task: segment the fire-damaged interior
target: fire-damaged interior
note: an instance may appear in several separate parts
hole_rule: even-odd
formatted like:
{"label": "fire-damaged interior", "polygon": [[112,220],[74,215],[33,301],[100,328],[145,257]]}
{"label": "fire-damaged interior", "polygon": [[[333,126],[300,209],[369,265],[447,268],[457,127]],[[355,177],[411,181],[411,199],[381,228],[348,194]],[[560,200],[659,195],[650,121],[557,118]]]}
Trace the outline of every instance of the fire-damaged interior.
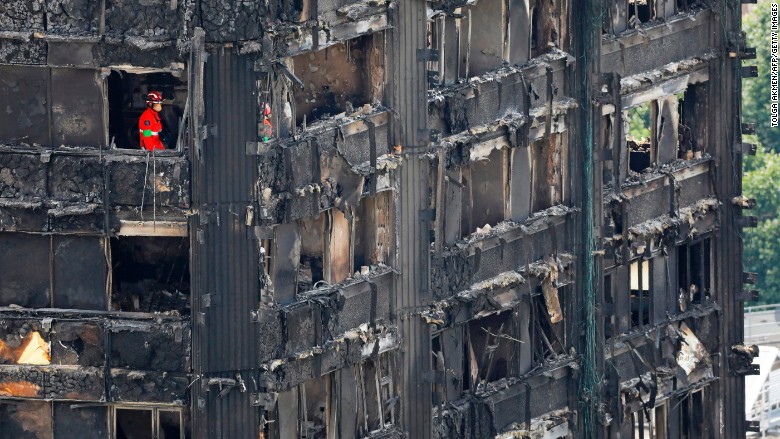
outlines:
{"label": "fire-damaged interior", "polygon": [[109,120],[108,126],[110,141],[114,147],[122,149],[140,149],[138,126],[138,120],[147,107],[145,100],[148,93],[154,91],[161,92],[164,100],[162,110],[159,115],[164,128],[159,137],[167,149],[176,149],[181,143],[180,134],[185,116],[187,96],[186,71],[141,73],[130,70],[111,69],[110,75],[106,78],[107,84],[108,116]]}
{"label": "fire-damaged interior", "polygon": [[[739,100],[745,44],[738,5],[679,0],[456,0],[146,1],[9,0],[0,9],[0,266],[0,439],[85,439],[542,438],[738,438],[755,427],[744,420],[743,375],[758,373],[752,361],[759,351],[742,340],[742,302],[756,298],[741,264],[741,229],[754,223],[747,206],[739,204],[742,155],[752,150],[743,139]],[[138,122],[148,92],[161,91],[164,152],[140,152]]]}

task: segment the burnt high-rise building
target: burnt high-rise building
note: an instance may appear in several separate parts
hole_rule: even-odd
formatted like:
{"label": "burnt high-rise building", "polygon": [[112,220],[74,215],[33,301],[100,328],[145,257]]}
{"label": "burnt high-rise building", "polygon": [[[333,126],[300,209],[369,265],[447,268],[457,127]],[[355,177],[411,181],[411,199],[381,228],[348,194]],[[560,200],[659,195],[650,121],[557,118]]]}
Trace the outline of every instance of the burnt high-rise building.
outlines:
{"label": "burnt high-rise building", "polygon": [[[733,1],[675,0],[4,0],[0,6],[0,439],[607,438],[740,438],[753,426],[745,422],[743,384],[757,350],[742,344],[742,303],[755,297],[752,274],[742,272],[741,230],[756,223],[741,192],[742,157],[754,148],[741,137],[753,127],[740,119],[740,82],[756,72],[741,61],[756,56],[741,32],[741,4]],[[162,94],[161,131],[138,125],[151,91]],[[139,141],[157,135],[166,149],[146,151]]]}

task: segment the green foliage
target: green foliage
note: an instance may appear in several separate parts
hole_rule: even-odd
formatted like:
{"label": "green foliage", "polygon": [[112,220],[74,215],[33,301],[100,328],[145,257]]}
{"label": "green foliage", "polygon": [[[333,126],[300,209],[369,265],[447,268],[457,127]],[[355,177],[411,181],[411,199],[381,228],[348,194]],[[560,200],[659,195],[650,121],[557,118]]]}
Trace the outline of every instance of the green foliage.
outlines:
{"label": "green foliage", "polygon": [[757,154],[753,159],[751,163],[752,170],[745,172],[743,179],[743,192],[747,197],[757,199],[757,206],[750,212],[759,218],[758,228],[747,230],[744,235],[744,264],[747,270],[759,273],[758,288],[761,292],[761,303],[780,303],[780,218],[778,214],[780,207],[780,156],[776,153],[760,148]]}
{"label": "green foliage", "polygon": [[628,133],[628,137],[636,142],[639,142],[646,139],[649,139],[651,135],[650,122],[650,103],[628,110],[628,120],[629,126]]}
{"label": "green foliage", "polygon": [[743,19],[743,29],[746,33],[748,45],[757,47],[757,59],[745,61],[745,65],[758,65],[759,77],[742,81],[743,87],[743,121],[756,123],[756,136],[747,136],[746,141],[760,144],[756,157],[748,157],[744,164],[743,192],[746,196],[757,200],[757,206],[748,214],[755,215],[759,218],[758,228],[746,230],[744,237],[744,269],[760,274],[757,287],[761,292],[760,303],[780,303],[780,216],[780,154],[780,128],[771,128],[769,119],[770,89],[769,10],[771,2],[762,2]]}
{"label": "green foliage", "polygon": [[743,122],[756,122],[757,134],[761,144],[773,151],[780,152],[780,128],[772,128],[770,120],[770,22],[770,2],[759,2],[753,11],[745,16],[743,20],[743,29],[746,34],[748,46],[756,46],[757,59],[744,61],[742,65],[757,65],[759,74],[758,78],[749,78],[742,81],[743,87],[742,93],[743,103]]}

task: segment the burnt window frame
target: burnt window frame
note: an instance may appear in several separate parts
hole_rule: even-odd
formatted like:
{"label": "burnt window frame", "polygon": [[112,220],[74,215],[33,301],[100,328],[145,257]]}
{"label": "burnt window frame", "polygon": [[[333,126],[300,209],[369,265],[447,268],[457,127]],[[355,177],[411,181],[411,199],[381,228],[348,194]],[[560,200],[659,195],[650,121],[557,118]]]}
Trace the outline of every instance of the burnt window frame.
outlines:
{"label": "burnt window frame", "polygon": [[[346,101],[352,105],[353,114],[369,115],[361,112],[361,108],[369,104],[374,111],[383,107],[387,100],[388,69],[387,54],[390,36],[383,30],[377,32],[363,34],[326,46],[311,50],[302,51],[274,61],[273,66],[262,73],[262,78],[257,82],[265,84],[267,90],[261,90],[259,94],[263,96],[257,103],[264,102],[271,106],[272,137],[265,144],[280,144],[293,137],[312,132],[312,124],[317,131],[324,126],[321,122],[343,124],[344,120],[336,117],[342,114],[349,118],[346,106]],[[365,66],[357,73],[374,72],[371,54],[376,46],[380,45],[380,54],[377,62],[382,72],[381,90],[374,90],[371,76],[360,78],[363,83],[360,91],[363,95],[364,101],[357,108],[350,100],[345,101],[344,110],[334,114],[328,113],[329,118],[317,117],[310,120],[311,112],[304,114],[299,123],[298,116],[298,100],[295,95],[305,91],[310,84],[306,83],[306,76],[296,74],[296,59],[307,59],[303,66],[309,66],[308,58],[317,53],[329,51],[341,45],[345,47],[346,52],[350,52],[354,41],[365,45]],[[288,122],[281,118],[286,106],[290,106],[291,118]],[[314,108],[323,107],[318,103]],[[258,123],[262,124],[263,120],[259,118]],[[352,55],[347,55],[348,60]]]}
{"label": "burnt window frame", "polygon": [[[714,241],[711,235],[706,235],[677,246],[677,294],[685,294],[688,305],[700,305],[712,300],[715,293],[713,265]],[[693,251],[697,252],[698,267],[694,266],[691,255]],[[691,298],[690,285],[696,285],[696,290]],[[694,268],[698,268],[698,274],[693,275]],[[682,278],[683,273],[685,277],[685,283]]]}
{"label": "burnt window frame", "polygon": [[[629,297],[629,325],[631,329],[641,329],[653,323],[653,303],[654,287],[653,282],[654,268],[652,262],[652,258],[641,257],[630,261],[628,265],[628,281],[627,290]],[[635,290],[632,287],[632,267],[637,265],[637,285],[639,289]],[[643,267],[647,265],[647,289],[644,289],[645,281]],[[633,291],[639,292],[635,297]],[[636,319],[634,309],[636,306]]]}
{"label": "burnt window frame", "polygon": [[[641,26],[641,24],[653,22],[657,20],[657,5],[656,0],[626,0],[627,10],[627,15],[626,17],[628,28],[637,28]],[[636,4],[641,1],[645,1],[650,16],[643,20],[638,16],[643,12]],[[638,25],[634,26],[631,23],[632,17],[637,17]]]}
{"label": "burnt window frame", "polygon": [[[623,126],[623,139],[625,143],[625,149],[627,161],[625,168],[632,172],[641,173],[650,168],[657,162],[658,154],[657,123],[659,108],[658,102],[655,98],[638,104],[622,110],[621,115]],[[648,165],[641,170],[637,170],[632,168],[631,148],[629,142],[640,145],[631,135],[631,122],[630,113],[637,111],[644,106],[648,106],[649,118],[647,129],[648,128],[650,132],[648,140]]]}
{"label": "burnt window frame", "polygon": [[163,411],[168,412],[178,412],[179,416],[180,434],[180,439],[188,439],[186,435],[186,418],[184,412],[184,408],[173,406],[143,405],[111,405],[109,411],[109,424],[110,428],[109,437],[112,439],[118,439],[117,418],[118,420],[117,411],[122,410],[151,411],[151,424],[152,430],[150,433],[153,438],[159,437],[160,427],[159,412]]}
{"label": "burnt window frame", "polygon": [[[191,82],[193,79],[189,73],[189,67],[184,63],[180,69],[166,68],[151,68],[131,66],[104,66],[102,75],[103,79],[104,98],[105,130],[107,138],[106,149],[116,154],[137,156],[174,157],[187,157],[189,147],[187,138],[192,137],[192,127],[190,101],[193,91]],[[116,71],[122,74],[144,75],[153,74],[168,74],[182,82],[186,85],[186,97],[182,113],[182,117],[178,122],[178,134],[175,148],[167,148],[161,151],[148,151],[141,148],[139,143],[138,148],[119,148],[115,143],[111,131],[111,101],[109,80]]]}
{"label": "burnt window frame", "polygon": [[[146,314],[150,313],[175,311],[181,314],[190,314],[192,310],[192,266],[190,266],[191,245],[189,234],[185,235],[166,236],[152,235],[132,235],[116,234],[111,236],[107,236],[105,240],[108,250],[107,256],[109,275],[109,282],[107,282],[108,298],[108,311],[112,312],[129,313],[137,313]],[[182,291],[176,290],[177,293],[187,296],[187,302],[183,309],[163,310],[156,309],[144,310],[135,310],[115,309],[117,303],[114,299],[116,285],[115,284],[119,279],[115,274],[116,266],[120,263],[114,253],[115,247],[120,246],[119,241],[130,239],[163,239],[170,240],[172,244],[174,240],[181,240],[177,252],[182,253],[182,249],[186,244],[186,260],[182,268],[187,270],[182,273],[182,279],[186,277],[186,284],[189,286],[188,291]],[[174,273],[175,263],[171,265],[170,273]],[[138,282],[149,281],[154,281],[154,279],[146,278]],[[153,297],[149,305],[152,306],[154,299]],[[181,287],[183,280],[180,281]],[[178,257],[182,257],[181,253]]]}

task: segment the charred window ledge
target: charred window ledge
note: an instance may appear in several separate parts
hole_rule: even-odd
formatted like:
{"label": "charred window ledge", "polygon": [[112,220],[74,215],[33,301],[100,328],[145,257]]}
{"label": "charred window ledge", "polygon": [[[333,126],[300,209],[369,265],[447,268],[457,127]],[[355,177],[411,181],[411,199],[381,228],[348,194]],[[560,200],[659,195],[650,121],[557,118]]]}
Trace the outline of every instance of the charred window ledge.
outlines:
{"label": "charred window ledge", "polygon": [[451,248],[445,249],[444,253],[465,251],[469,255],[473,255],[477,252],[477,248],[482,252],[494,248],[502,246],[502,241],[507,243],[526,236],[536,234],[549,228],[550,220],[564,222],[567,217],[579,211],[579,209],[562,205],[557,205],[545,210],[533,213],[530,218],[520,223],[509,220],[498,224],[494,227],[490,227],[477,231],[458,242]]}
{"label": "charred window ledge", "polygon": [[[711,48],[708,37],[710,33],[709,29],[716,20],[712,19],[713,15],[708,10],[695,16],[695,22],[688,18],[677,19],[670,24],[663,23],[641,32],[636,32],[621,38],[614,38],[602,40],[601,63],[605,70],[616,72],[625,77],[657,68],[661,65],[700,54]],[[652,53],[657,56],[648,57],[646,53]]]}
{"label": "charred window ledge", "polygon": [[304,301],[317,300],[317,298],[330,297],[337,295],[348,297],[358,293],[365,289],[365,285],[380,282],[385,282],[395,270],[392,268],[383,264],[378,264],[367,274],[356,272],[342,282],[332,285],[325,284],[321,287],[298,293],[296,298],[300,301]]}
{"label": "charred window ledge", "polygon": [[692,178],[705,173],[709,173],[714,161],[712,157],[706,155],[699,159],[685,160],[678,159],[668,164],[661,165],[642,173],[633,173],[621,187],[621,198],[634,197],[647,191],[656,189],[661,185],[665,186],[669,184],[667,180],[670,176],[674,178],[675,182],[682,183],[687,179]]}
{"label": "charred window ledge", "polygon": [[72,321],[79,321],[85,319],[94,319],[100,322],[106,322],[115,320],[144,323],[151,325],[184,323],[186,327],[189,326],[189,319],[180,316],[174,313],[152,313],[134,312],[130,313],[124,312],[92,310],[49,308],[29,308],[13,305],[9,306],[0,307],[0,318],[9,318],[54,319]]}
{"label": "charred window ledge", "polygon": [[[572,103],[562,95],[565,72],[571,62],[568,54],[556,52],[554,57],[551,53],[549,63],[540,63],[531,65],[522,69],[509,67],[475,78],[467,83],[452,85],[441,89],[429,90],[428,97],[429,114],[428,119],[430,128],[446,137],[466,130],[473,127],[492,124],[511,114],[528,115],[530,109],[531,116],[542,117],[550,112],[549,107],[553,103],[552,114],[564,114]],[[540,107],[539,112],[532,111]],[[540,135],[534,131],[534,136]]]}
{"label": "charred window ledge", "polygon": [[567,437],[570,433],[569,419],[573,412],[567,409],[553,411],[539,417],[532,418],[529,425],[524,424],[520,425],[515,425],[497,435],[495,439],[513,439],[519,437]]}
{"label": "charred window ledge", "polygon": [[[491,437],[509,438],[520,437],[558,438],[559,427],[564,426],[561,437],[567,437],[569,431],[568,420],[572,414],[568,408],[569,400],[547,392],[552,398],[536,398],[546,386],[564,390],[566,379],[577,372],[573,370],[567,370],[567,366],[573,369],[577,367],[572,360],[565,364],[549,366],[540,370],[539,374],[523,379],[502,380],[476,395],[470,394],[457,400],[449,401],[442,407],[433,407],[435,430],[442,433],[438,437],[461,437],[463,424],[477,431],[490,432]],[[513,431],[523,427],[528,428],[527,424],[518,426],[518,413],[530,413],[532,432],[521,430],[517,436]]]}
{"label": "charred window ledge", "polygon": [[607,252],[607,259],[618,261],[622,260],[621,251],[621,246],[627,246],[625,256],[631,259],[644,255],[647,250],[653,251],[657,250],[656,244],[657,240],[672,241],[679,244],[694,240],[698,237],[705,235],[718,229],[717,214],[720,210],[720,203],[714,198],[707,198],[677,211],[674,216],[666,214],[628,228],[624,235],[617,234],[603,239],[602,243]]}
{"label": "charred window ledge", "polygon": [[687,12],[681,12],[669,18],[646,22],[641,24],[638,28],[630,28],[615,34],[606,34],[602,36],[602,46],[621,40],[640,40],[650,38],[657,38],[661,36],[672,34],[688,28],[702,25],[702,21],[714,15],[710,8],[697,7]]}
{"label": "charred window ledge", "polygon": [[431,284],[434,298],[441,299],[450,297],[454,291],[460,291],[467,288],[473,283],[496,276],[501,273],[517,268],[517,262],[512,256],[504,258],[504,254],[511,255],[519,248],[526,245],[534,249],[536,253],[527,256],[533,260],[541,259],[549,253],[553,247],[552,241],[554,236],[558,239],[558,246],[563,245],[565,233],[563,229],[568,217],[579,210],[559,205],[534,214],[527,220],[521,223],[506,220],[487,230],[482,230],[474,234],[437,254],[433,253],[431,259]]}
{"label": "charred window ledge", "polygon": [[632,349],[628,343],[642,343],[649,339],[654,339],[653,334],[665,331],[668,326],[682,322],[691,319],[696,319],[709,316],[722,311],[722,307],[716,301],[709,301],[709,302],[693,306],[688,311],[672,315],[662,322],[649,325],[645,325],[643,329],[637,329],[621,334],[615,336],[604,344],[605,358],[609,359],[625,351]]}
{"label": "charred window ledge", "polygon": [[[620,89],[623,110],[651,100],[673,95],[685,91],[689,84],[695,84],[705,82],[709,79],[707,68],[711,60],[717,59],[717,55],[713,52],[708,52],[700,55],[669,63],[657,69],[622,78]],[[602,114],[607,114],[615,110],[612,105],[602,106]]]}
{"label": "charred window ledge", "polygon": [[575,370],[579,368],[578,359],[574,356],[567,355],[558,359],[535,368],[522,376],[507,378],[494,382],[488,383],[483,387],[467,397],[466,399],[479,399],[486,403],[498,405],[505,401],[523,393],[527,390],[530,384],[531,389],[538,388],[552,381],[563,381]]}
{"label": "charred window ledge", "polygon": [[528,81],[532,81],[539,77],[545,77],[547,67],[559,72],[574,63],[575,59],[572,55],[559,49],[553,49],[548,52],[519,66],[507,66],[498,68],[481,75],[459,80],[457,84],[437,86],[428,90],[428,97],[429,103],[442,99],[444,95],[460,92],[466,96],[473,95],[482,85],[506,82],[508,78],[518,76]]}
{"label": "charred window ledge", "polygon": [[260,367],[262,375],[273,391],[282,391],[287,390],[310,379],[343,367],[348,364],[355,364],[370,358],[375,354],[397,350],[400,346],[401,341],[394,328],[379,326],[372,329],[367,324],[341,334],[323,345],[296,352],[283,358],[277,358],[263,363]]}
{"label": "charred window ledge", "polygon": [[[687,227],[694,236],[706,233],[707,229],[697,229],[694,233],[693,226],[697,224],[697,221],[708,216],[709,212],[716,212],[720,210],[721,203],[714,197],[710,197],[701,200],[691,205],[682,208],[676,212],[674,216],[667,214],[645,222],[628,227],[629,242],[638,244],[643,247],[645,242],[659,236],[666,234],[668,230],[679,230]],[[641,253],[644,248],[636,248],[636,253]]]}
{"label": "charred window ledge", "polygon": [[550,257],[519,267],[515,270],[502,273],[489,279],[472,284],[468,289],[453,293],[452,297],[432,303],[429,309],[418,314],[435,329],[442,329],[467,322],[484,314],[498,312],[511,309],[517,303],[529,295],[533,297],[539,296],[549,286],[556,296],[560,288],[574,283],[574,274],[572,270],[572,255],[568,253],[561,253],[556,258]]}

